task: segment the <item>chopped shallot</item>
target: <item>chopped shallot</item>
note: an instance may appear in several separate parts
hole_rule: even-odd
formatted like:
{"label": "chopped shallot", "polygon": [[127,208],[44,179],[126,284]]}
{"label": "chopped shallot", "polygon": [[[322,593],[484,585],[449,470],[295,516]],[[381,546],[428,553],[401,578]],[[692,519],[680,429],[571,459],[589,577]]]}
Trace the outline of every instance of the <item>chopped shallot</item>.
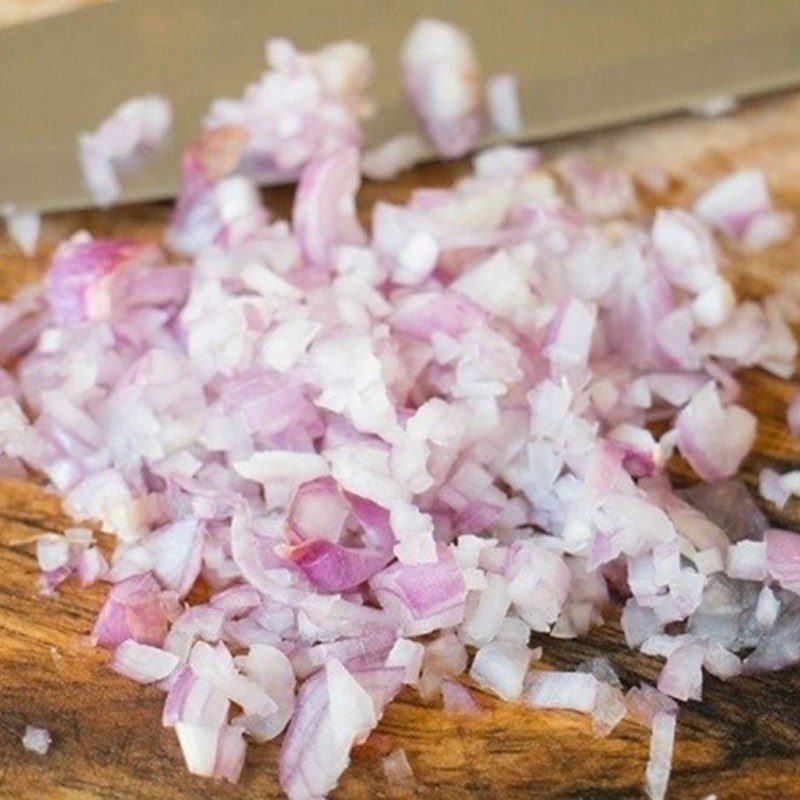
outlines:
{"label": "chopped shallot", "polygon": [[429,154],[429,149],[424,140],[416,134],[399,134],[363,154],[361,160],[361,168],[364,175],[370,179],[379,180],[388,180],[395,177],[400,173],[413,167]]}
{"label": "chopped shallot", "polygon": [[383,772],[390,784],[403,786],[414,783],[414,773],[406,754],[402,748],[398,748],[388,755],[383,761]]}
{"label": "chopped shallot", "polygon": [[22,743],[24,748],[39,755],[46,755],[52,742],[51,736],[48,730],[43,728],[27,725],[22,739]]}
{"label": "chopped shallot", "polygon": [[115,653],[111,666],[115,671],[131,679],[141,683],[150,683],[166,678],[178,667],[180,660],[178,656],[155,647],[137,643],[132,639],[128,639],[120,644]]}
{"label": "chopped shallot", "polygon": [[444,680],[441,687],[444,710],[448,713],[474,714],[481,712],[481,707],[467,687],[457,682],[450,680]]}
{"label": "chopped shallot", "polygon": [[7,204],[0,207],[0,216],[5,220],[9,236],[26,256],[34,256],[41,228],[41,215],[35,211],[26,211],[18,209],[11,205]]}
{"label": "chopped shallot", "polygon": [[671,713],[657,712],[653,718],[649,758],[646,770],[645,784],[648,796],[651,800],[664,800],[668,784],[672,760],[676,728],[676,715]]}
{"label": "chopped shallot", "polygon": [[488,113],[493,126],[499,133],[510,135],[518,135],[522,130],[522,124],[518,93],[517,80],[513,74],[505,73],[491,76],[487,81],[487,103]]}
{"label": "chopped shallot", "polygon": [[152,95],[134,98],[125,102],[118,107],[91,133],[82,134],[79,139],[79,155],[85,181],[94,199],[100,205],[109,206],[118,198],[120,193],[118,170],[149,153],[162,144],[168,135],[172,125],[172,111],[168,102],[162,97]]}
{"label": "chopped shallot", "polygon": [[481,70],[468,36],[462,31],[442,21],[428,19],[417,22],[403,44],[401,59],[404,90],[423,130],[442,156],[454,158],[464,155],[477,144],[486,127]]}
{"label": "chopped shallot", "polygon": [[[87,527],[40,535],[35,543],[45,593],[71,578],[111,584],[91,634],[118,673],[165,692],[162,723],[174,729],[189,772],[236,782],[249,744],[282,736],[280,784],[292,800],[320,799],[337,785],[354,745],[364,741],[403,686],[460,714],[481,710],[462,674],[503,699],[589,714],[595,734],[607,736],[627,713],[653,730],[645,784],[650,798],[665,797],[680,700],[702,697],[704,671],[723,679],[800,662],[800,533],[771,527],[737,474],[756,437],[756,419],[741,403],[737,371],[756,365],[784,379],[795,373],[797,301],[787,291],[739,303],[717,232],[752,251],[787,237],[793,217],[775,207],[762,172],[741,171],[701,195],[693,210],[659,209],[649,218],[629,173],[571,154],[550,167],[533,148],[497,147],[475,156],[474,171],[450,188],[416,188],[405,202],[379,202],[368,226],[356,211],[360,174],[388,177],[428,152],[419,137],[400,137],[363,156],[361,123],[370,115],[371,56],[363,46],[344,41],[307,54],[280,38],[267,43],[268,71],[238,99],[216,101],[182,161],[180,193],[166,237],[170,248],[192,255],[176,265],[156,242],[75,235],[56,249],[44,282],[0,307],[0,472],[10,476],[43,475],[74,519],[91,520],[117,540],[107,560]],[[403,86],[425,134],[441,154],[454,158],[476,147],[488,123],[515,131],[520,120],[512,75],[484,79],[467,35],[446,23],[424,19],[413,28],[402,49]],[[595,658],[572,672],[531,668],[543,655],[530,636],[581,637],[604,621],[611,605],[620,606],[627,645],[664,660],[656,687],[624,688],[609,662]],[[82,142],[83,161],[97,196],[109,203],[118,191],[116,168],[163,136],[169,112],[155,97],[133,101]],[[300,178],[290,221],[278,219],[263,205],[258,180]],[[799,473],[767,470],[759,478],[762,496],[779,505],[800,491]],[[667,470],[676,449],[700,481],[687,489],[673,488]],[[386,764],[390,779],[411,780],[400,750]],[[800,431],[800,394],[786,412],[791,430]]]}
{"label": "chopped shallot", "polygon": [[774,208],[764,174],[757,170],[743,170],[726,178],[699,197],[693,209],[699,217],[730,238],[740,243],[744,249],[753,251],[762,249],[786,240],[794,228],[794,217],[789,211],[779,211]]}
{"label": "chopped shallot", "polygon": [[295,178],[303,166],[315,157],[323,156],[344,146],[359,146],[362,140],[361,123],[372,114],[372,103],[365,94],[372,77],[371,55],[365,46],[349,41],[338,42],[311,53],[301,53],[287,39],[270,39],[266,45],[265,52],[268,68],[257,81],[249,85],[240,99],[219,99],[214,102],[204,122],[207,131],[235,128],[244,132],[246,142],[239,156],[247,173],[264,180]]}

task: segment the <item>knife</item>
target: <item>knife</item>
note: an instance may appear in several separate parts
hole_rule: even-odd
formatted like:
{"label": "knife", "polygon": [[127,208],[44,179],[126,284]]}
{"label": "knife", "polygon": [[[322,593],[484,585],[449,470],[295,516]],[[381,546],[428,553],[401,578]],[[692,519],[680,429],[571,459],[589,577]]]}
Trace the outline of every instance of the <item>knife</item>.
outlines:
{"label": "knife", "polygon": [[366,127],[368,145],[416,128],[400,90],[398,54],[404,36],[414,21],[427,15],[455,23],[469,33],[486,74],[511,71],[518,77],[524,126],[516,139],[531,142],[672,113],[720,95],[748,96],[800,85],[800,3],[790,0],[755,3],[750,0],[672,0],[666,3],[623,0],[409,0],[397,3],[360,0],[120,0],[0,31],[0,203],[47,211],[92,206],[77,163],[77,135],[93,128],[122,101],[139,94],[160,93],[173,103],[176,123],[170,145],[123,182],[122,203],[164,199],[176,194],[180,153],[198,132],[201,119],[216,96],[239,96],[244,86],[265,70],[263,44],[268,37],[287,36],[305,50],[347,38],[370,45],[376,65],[374,93],[380,111]]}

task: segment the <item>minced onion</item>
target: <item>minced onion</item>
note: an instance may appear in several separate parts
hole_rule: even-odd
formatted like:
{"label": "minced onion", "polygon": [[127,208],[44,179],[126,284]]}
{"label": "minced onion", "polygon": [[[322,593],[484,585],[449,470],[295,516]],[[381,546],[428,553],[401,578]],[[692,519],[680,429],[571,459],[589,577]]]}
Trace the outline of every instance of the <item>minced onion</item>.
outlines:
{"label": "minced onion", "polygon": [[165,99],[155,94],[134,98],[123,103],[108,116],[94,132],[81,134],[79,138],[79,158],[85,181],[96,203],[102,206],[111,205],[121,194],[118,171],[133,166],[144,157],[149,155],[165,142],[172,125],[172,108]]}
{"label": "minced onion", "polygon": [[5,221],[9,236],[26,256],[34,256],[41,228],[41,215],[34,211],[21,210],[10,204],[0,205],[0,215]]}
{"label": "minced onion", "polygon": [[[37,553],[48,593],[74,573],[83,585],[102,579],[112,586],[91,634],[119,673],[165,691],[163,725],[174,728],[190,772],[235,781],[243,768],[247,744],[283,736],[280,783],[293,800],[323,796],[337,784],[352,746],[364,740],[403,685],[459,714],[481,708],[457,678],[465,672],[490,693],[537,708],[583,711],[603,736],[628,714],[654,731],[645,785],[651,798],[664,798],[672,755],[678,700],[701,698],[703,670],[724,679],[800,661],[795,594],[800,593],[800,534],[771,528],[735,475],[756,438],[756,418],[739,404],[735,370],[756,365],[785,378],[795,371],[794,300],[780,295],[739,303],[721,268],[725,260],[714,231],[750,251],[786,238],[793,219],[773,203],[763,174],[748,169],[710,188],[690,210],[660,209],[652,220],[642,211],[630,176],[573,155],[547,166],[531,148],[499,147],[477,155],[474,172],[449,189],[417,188],[405,204],[378,203],[368,231],[355,211],[361,169],[386,176],[415,158],[422,145],[408,138],[361,159],[361,122],[369,116],[370,56],[362,46],[344,42],[307,55],[280,39],[267,44],[269,70],[237,100],[218,101],[183,159],[182,187],[168,235],[169,245],[191,257],[172,265],[158,243],[76,235],[56,249],[46,280],[0,308],[0,446],[3,474],[43,473],[75,519],[91,519],[118,540],[109,564],[84,527],[38,537]],[[404,85],[424,130],[445,156],[474,148],[486,124],[480,69],[467,37],[443,22],[417,24],[403,48]],[[622,628],[629,646],[666,660],[655,687],[623,688],[608,662],[592,662],[573,673],[542,671],[531,632],[578,638],[603,621],[613,603],[622,605]],[[261,204],[256,179],[300,175],[291,224],[277,219]],[[489,105],[496,123],[510,128],[516,114],[506,77],[491,79]],[[705,483],[677,492],[664,470],[677,450]],[[781,505],[797,488],[794,476],[762,473],[763,496]],[[793,431],[800,427],[797,398],[787,412]],[[113,140],[105,151],[111,165],[123,150]],[[100,128],[98,147],[123,116]],[[391,774],[409,772],[399,755]],[[129,146],[144,138],[126,131]]]}
{"label": "minced onion", "polygon": [[22,740],[23,747],[27,750],[35,753],[38,755],[46,755],[52,742],[51,736],[48,730],[43,728],[27,725]]}

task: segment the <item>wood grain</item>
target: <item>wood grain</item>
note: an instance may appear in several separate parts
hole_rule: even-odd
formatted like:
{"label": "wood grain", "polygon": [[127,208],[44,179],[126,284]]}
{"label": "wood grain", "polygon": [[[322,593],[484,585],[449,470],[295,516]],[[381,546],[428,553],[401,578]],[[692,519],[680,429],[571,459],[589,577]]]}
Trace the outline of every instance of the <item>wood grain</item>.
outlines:
{"label": "wood grain", "polygon": [[[17,543],[44,530],[61,530],[67,522],[56,499],[35,484],[7,480],[0,487],[0,798],[14,800],[188,800],[280,797],[276,776],[277,744],[250,747],[242,782],[237,787],[200,780],[185,773],[173,733],[160,727],[161,693],[117,677],[106,668],[107,655],[85,642],[104,593],[101,586],[82,591],[69,582],[55,598],[40,598],[32,546]],[[626,721],[607,739],[592,738],[587,720],[577,715],[528,711],[480,694],[486,712],[478,717],[450,716],[408,694],[390,707],[375,734],[356,753],[335,797],[345,800],[410,797],[433,798],[620,800],[640,797],[648,740],[647,731]],[[800,798],[800,669],[776,675],[738,679],[728,684],[707,677],[703,703],[688,703],[681,712],[670,798],[696,800],[714,791],[720,800]],[[579,145],[635,171],[654,165],[669,171],[670,191],[646,203],[685,202],[712,180],[740,165],[763,167],[782,202],[800,211],[800,95],[787,95],[758,103],[727,120],[673,120],[582,139]],[[0,296],[5,297],[42,275],[54,244],[82,227],[97,235],[158,237],[170,209],[162,204],[49,217],[45,222],[43,240],[35,259],[24,259],[6,238],[0,238]],[[788,435],[783,414],[794,386],[755,370],[744,377],[746,404],[759,414],[759,442],[741,471],[751,486],[762,465],[798,466],[800,443]],[[579,643],[543,639],[546,665],[574,666],[593,654],[608,653],[627,684],[656,676],[659,662],[629,652],[612,622]],[[778,282],[800,260],[800,234],[789,243],[748,260],[729,253],[729,268],[741,293],[758,297]],[[377,199],[402,200],[416,184],[447,184],[468,168],[463,163],[425,167],[390,185],[365,187],[360,203],[365,216]],[[405,748],[418,780],[414,792],[395,791],[383,779],[380,760],[395,747]],[[55,743],[46,757],[24,752],[19,736],[27,723],[49,728]],[[266,193],[270,206],[285,215],[291,199],[287,190]],[[797,527],[800,508],[791,506],[773,520]],[[685,467],[675,464],[678,479],[691,479]]]}

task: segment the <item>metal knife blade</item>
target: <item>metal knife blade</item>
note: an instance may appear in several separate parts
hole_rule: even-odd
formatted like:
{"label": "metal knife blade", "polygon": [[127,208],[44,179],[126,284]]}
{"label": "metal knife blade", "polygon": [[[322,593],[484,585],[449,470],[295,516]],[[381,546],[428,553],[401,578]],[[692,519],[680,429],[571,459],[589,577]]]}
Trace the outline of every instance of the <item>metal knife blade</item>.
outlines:
{"label": "metal knife blade", "polygon": [[236,95],[264,69],[263,44],[268,37],[285,35],[307,50],[347,37],[370,45],[376,64],[375,95],[380,110],[366,130],[370,144],[415,128],[400,89],[397,56],[404,35],[416,19],[428,15],[456,23],[470,33],[486,73],[509,71],[518,75],[524,126],[518,140],[536,141],[678,111],[720,93],[744,96],[800,85],[800,3],[790,0],[755,3],[750,0],[672,0],[668,3],[627,0],[405,0],[401,4],[369,0],[122,0],[0,31],[0,202],[44,211],[92,206],[77,165],[77,135],[93,128],[120,102],[141,93],[161,93],[173,102],[176,125],[171,145],[123,183],[122,203],[161,199],[176,193],[179,155],[195,134],[212,98]]}

